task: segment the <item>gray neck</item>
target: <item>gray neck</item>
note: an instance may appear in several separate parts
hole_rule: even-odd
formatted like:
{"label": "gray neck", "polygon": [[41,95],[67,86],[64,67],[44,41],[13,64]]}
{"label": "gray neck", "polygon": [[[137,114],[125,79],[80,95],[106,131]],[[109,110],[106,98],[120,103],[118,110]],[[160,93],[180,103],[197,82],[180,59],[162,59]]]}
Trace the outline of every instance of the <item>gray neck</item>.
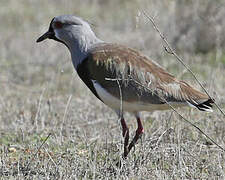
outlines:
{"label": "gray neck", "polygon": [[73,64],[76,70],[77,68],[77,67],[87,56],[87,54],[90,48],[94,45],[100,43],[104,42],[103,41],[97,38],[94,33],[90,33],[92,34],[85,35],[81,35],[78,37],[73,37],[75,38],[71,39],[71,43],[67,44],[69,48],[71,55]]}

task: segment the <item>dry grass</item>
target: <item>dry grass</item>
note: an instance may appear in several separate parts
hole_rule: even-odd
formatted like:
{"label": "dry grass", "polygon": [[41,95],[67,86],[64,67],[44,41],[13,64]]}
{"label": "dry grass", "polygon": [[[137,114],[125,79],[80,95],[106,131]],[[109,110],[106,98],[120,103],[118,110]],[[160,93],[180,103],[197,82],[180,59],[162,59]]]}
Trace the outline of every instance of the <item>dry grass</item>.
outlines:
{"label": "dry grass", "polygon": [[[5,179],[83,179],[196,179],[225,179],[225,154],[195,129],[184,122],[171,111],[148,113],[142,113],[145,131],[144,135],[121,168],[117,168],[115,164],[121,157],[123,140],[118,120],[114,112],[100,102],[87,90],[74,71],[69,54],[65,47],[52,41],[47,41],[38,45],[34,42],[40,34],[47,30],[51,18],[60,14],[75,14],[83,17],[95,24],[95,30],[102,39],[113,42],[119,42],[138,49],[159,63],[180,78],[196,84],[193,79],[173,57],[164,51],[162,41],[149,22],[139,14],[141,8],[153,15],[160,28],[174,48],[178,50],[179,54],[197,75],[197,76],[225,111],[225,95],[224,88],[225,80],[223,76],[225,68],[225,39],[224,2],[220,0],[215,1],[203,0],[194,1],[165,0],[161,1],[151,0],[132,0],[128,1],[122,0],[109,1],[99,0],[78,0],[74,1],[58,0],[39,1],[29,0],[16,1],[12,0],[1,0],[0,5],[0,35],[0,82],[1,86],[0,103],[0,178]],[[210,114],[185,108],[178,111],[199,127],[219,144],[225,148],[225,132],[224,117],[216,110]],[[136,125],[133,117],[128,114],[126,116],[131,132],[135,132]],[[51,135],[40,149],[35,157],[33,156],[50,132]]]}

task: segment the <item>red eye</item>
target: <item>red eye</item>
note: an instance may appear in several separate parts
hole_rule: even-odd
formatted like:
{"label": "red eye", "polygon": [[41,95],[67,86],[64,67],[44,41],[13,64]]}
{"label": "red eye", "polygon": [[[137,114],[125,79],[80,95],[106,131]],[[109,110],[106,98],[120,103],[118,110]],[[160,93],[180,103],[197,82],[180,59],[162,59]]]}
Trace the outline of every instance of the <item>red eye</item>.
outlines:
{"label": "red eye", "polygon": [[58,29],[61,28],[62,28],[63,24],[60,22],[56,21],[55,23],[54,21],[54,28]]}

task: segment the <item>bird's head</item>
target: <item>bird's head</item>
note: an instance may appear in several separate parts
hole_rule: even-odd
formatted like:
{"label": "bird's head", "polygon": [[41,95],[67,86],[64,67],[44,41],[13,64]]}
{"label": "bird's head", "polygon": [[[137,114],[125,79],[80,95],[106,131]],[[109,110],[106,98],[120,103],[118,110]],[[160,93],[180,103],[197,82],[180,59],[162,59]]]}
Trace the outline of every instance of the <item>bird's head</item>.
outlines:
{"label": "bird's head", "polygon": [[36,42],[40,42],[46,39],[51,39],[55,40],[64,44],[69,48],[75,44],[79,47],[85,46],[87,44],[93,42],[97,39],[89,24],[84,20],[78,17],[71,15],[62,15],[53,18],[50,24],[48,31],[38,38]]}

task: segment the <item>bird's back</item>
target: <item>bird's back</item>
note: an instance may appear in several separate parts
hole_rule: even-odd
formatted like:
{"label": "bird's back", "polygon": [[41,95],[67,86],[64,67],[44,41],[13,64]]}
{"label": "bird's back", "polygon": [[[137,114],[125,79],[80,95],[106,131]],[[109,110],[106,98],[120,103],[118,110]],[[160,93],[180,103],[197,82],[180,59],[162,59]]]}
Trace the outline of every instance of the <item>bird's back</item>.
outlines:
{"label": "bird's back", "polygon": [[[170,103],[179,106],[191,104],[196,106],[207,101],[208,100],[208,96],[195,89],[185,82],[178,80],[157,64],[135,50],[121,45],[105,43],[101,43],[96,45],[95,45],[89,50],[87,58],[83,62],[83,66],[85,63],[85,68],[90,79],[95,81],[101,87],[110,95],[118,100],[121,100],[121,94],[124,102],[137,104],[137,106],[140,106],[140,110],[168,109],[170,107],[165,103]],[[100,94],[96,92],[101,100],[101,96]]]}

